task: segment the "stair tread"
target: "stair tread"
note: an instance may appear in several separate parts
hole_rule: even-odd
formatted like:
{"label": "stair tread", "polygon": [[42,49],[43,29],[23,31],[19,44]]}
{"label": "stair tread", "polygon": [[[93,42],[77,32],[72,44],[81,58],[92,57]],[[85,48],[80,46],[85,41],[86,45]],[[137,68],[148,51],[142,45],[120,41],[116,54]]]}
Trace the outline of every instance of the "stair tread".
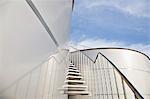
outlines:
{"label": "stair tread", "polygon": [[68,91],[66,90],[71,91],[85,91],[85,88],[64,88],[65,91]]}
{"label": "stair tread", "polygon": [[73,95],[88,95],[90,93],[86,91],[67,91],[63,93],[66,93],[64,94]]}
{"label": "stair tread", "polygon": [[83,85],[65,85],[62,87],[67,88],[87,88],[87,86]]}
{"label": "stair tread", "polygon": [[70,64],[69,66],[76,66],[74,64]]}
{"label": "stair tread", "polygon": [[67,69],[74,69],[79,70],[75,67],[70,67]]}
{"label": "stair tread", "polygon": [[80,75],[82,73],[70,72],[66,73],[69,74],[79,74]]}
{"label": "stair tread", "polygon": [[78,82],[85,83],[85,81],[79,80],[67,80],[64,82]]}
{"label": "stair tread", "polygon": [[66,71],[78,71],[79,73],[79,70],[69,69]]}
{"label": "stair tread", "polygon": [[73,72],[80,73],[78,70],[68,70],[68,72]]}
{"label": "stair tread", "polygon": [[70,79],[68,78],[73,79],[83,79],[83,77],[81,76],[71,76],[69,75],[65,78]]}
{"label": "stair tread", "polygon": [[76,75],[81,76],[81,73],[80,73],[68,72],[67,75]]}

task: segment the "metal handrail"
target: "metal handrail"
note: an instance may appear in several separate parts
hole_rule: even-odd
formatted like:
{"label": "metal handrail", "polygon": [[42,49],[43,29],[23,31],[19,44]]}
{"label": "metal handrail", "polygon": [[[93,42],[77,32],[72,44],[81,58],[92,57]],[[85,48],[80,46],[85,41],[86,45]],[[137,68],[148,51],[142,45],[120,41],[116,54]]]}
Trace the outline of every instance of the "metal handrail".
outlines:
{"label": "metal handrail", "polygon": [[109,60],[106,56],[99,52],[97,55],[96,60],[95,58],[95,63],[99,54],[103,56],[115,69],[120,75],[123,79],[133,92],[134,93],[136,97],[140,97],[137,99],[145,99],[143,97],[138,91],[132,84],[125,76],[116,66],[114,63]]}
{"label": "metal handrail", "polygon": [[27,3],[31,8],[41,23],[44,27],[45,29],[48,33],[51,38],[57,47],[59,46],[59,44],[55,37],[51,31],[51,30],[46,22],[39,11],[35,5],[32,1],[33,0],[26,0]]}
{"label": "metal handrail", "polygon": [[127,50],[131,51],[136,52],[143,55],[147,58],[148,58],[149,61],[150,59],[150,57],[144,53],[140,51],[132,49],[126,48],[114,47],[110,47],[96,48],[91,48],[87,46],[83,45],[81,45],[79,46],[87,47],[87,49],[83,49],[79,50],[82,51],[95,50],[102,50],[107,49],[105,50],[110,49],[116,49]]}
{"label": "metal handrail", "polygon": [[94,63],[96,63],[97,60],[99,55],[103,56],[114,68],[119,74],[121,77],[126,83],[130,89],[131,89],[135,96],[135,98],[140,99],[144,99],[144,98],[132,84],[125,76],[117,67],[116,65],[103,54],[100,52],[98,52],[94,61],[93,62],[93,58],[92,60],[89,56],[82,52],[82,50],[80,50],[74,47],[70,46],[71,47],[77,50],[75,52],[71,52],[71,53],[80,52],[84,55]]}

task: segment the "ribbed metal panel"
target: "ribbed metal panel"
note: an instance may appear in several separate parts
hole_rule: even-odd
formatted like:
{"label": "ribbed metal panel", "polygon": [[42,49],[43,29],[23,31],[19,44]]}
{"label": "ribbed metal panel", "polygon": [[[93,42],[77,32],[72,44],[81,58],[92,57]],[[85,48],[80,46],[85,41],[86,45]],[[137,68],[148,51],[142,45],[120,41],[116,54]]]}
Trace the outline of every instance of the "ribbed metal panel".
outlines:
{"label": "ribbed metal panel", "polygon": [[[79,51],[78,51],[71,53],[70,59],[77,67],[83,76],[85,80],[86,83],[87,81],[88,91],[91,92],[91,95],[84,97],[86,96],[79,96],[81,97],[75,96],[71,98],[73,99],[134,99],[136,98],[134,93],[131,89],[127,84],[126,82],[114,67],[106,58],[101,55],[98,55],[97,59],[98,60],[94,61],[89,57],[83,53]],[[137,99],[141,99],[143,98],[137,97]],[[98,54],[98,51],[97,52]]]}
{"label": "ribbed metal panel", "polygon": [[52,56],[47,60],[43,63],[34,68],[30,71],[17,80],[9,86],[3,90],[0,91],[0,99],[66,99],[68,98],[67,95],[61,93],[60,90],[60,89],[64,83],[65,79],[66,66],[70,64],[69,63],[68,52],[64,50],[65,51],[61,51],[57,54]]}

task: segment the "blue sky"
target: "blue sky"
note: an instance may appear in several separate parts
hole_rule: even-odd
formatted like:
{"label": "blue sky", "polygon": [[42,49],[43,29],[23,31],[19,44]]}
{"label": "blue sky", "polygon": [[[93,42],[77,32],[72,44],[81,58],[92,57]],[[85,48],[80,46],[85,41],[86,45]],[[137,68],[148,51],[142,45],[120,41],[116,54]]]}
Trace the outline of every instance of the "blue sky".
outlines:
{"label": "blue sky", "polygon": [[72,32],[71,36],[72,40],[72,43],[79,45],[84,45],[92,47],[106,47],[110,46],[117,47],[125,47],[130,48],[137,49],[144,52],[148,54],[150,54],[150,0],[75,0],[75,6],[73,14],[72,25]]}

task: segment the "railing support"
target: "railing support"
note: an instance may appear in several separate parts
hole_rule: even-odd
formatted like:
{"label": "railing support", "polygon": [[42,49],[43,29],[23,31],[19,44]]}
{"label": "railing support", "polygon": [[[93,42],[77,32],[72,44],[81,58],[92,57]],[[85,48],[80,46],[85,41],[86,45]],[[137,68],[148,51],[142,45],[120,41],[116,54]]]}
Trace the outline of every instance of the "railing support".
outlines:
{"label": "railing support", "polygon": [[[117,66],[104,55],[102,53],[98,52],[96,57],[95,60],[92,60],[89,56],[88,57],[85,53],[81,52],[85,50],[81,50],[81,51],[75,48],[76,50],[77,51],[70,53],[76,55],[73,53],[82,53],[86,58],[87,56],[87,60],[88,59],[92,62],[93,62],[94,65],[98,59],[99,55],[101,55],[103,59],[104,59],[109,63],[111,64],[113,68],[113,72],[115,80],[116,89],[117,91],[117,95],[118,99],[120,99],[121,98],[119,94],[120,94],[119,91],[117,82],[116,73],[118,73],[121,77],[121,82],[123,89],[124,99],[127,99],[127,97],[125,85],[126,84],[134,94],[135,95],[135,99],[145,99],[143,97],[138,91],[126,77],[117,67]],[[103,69],[104,77],[105,82],[104,80],[106,87],[106,91],[108,91],[107,88],[107,84],[106,80],[105,76],[106,78],[106,73],[104,69],[105,69],[104,66],[103,60],[102,59],[102,63],[103,67],[102,65]],[[71,56],[76,58],[80,56]]]}

